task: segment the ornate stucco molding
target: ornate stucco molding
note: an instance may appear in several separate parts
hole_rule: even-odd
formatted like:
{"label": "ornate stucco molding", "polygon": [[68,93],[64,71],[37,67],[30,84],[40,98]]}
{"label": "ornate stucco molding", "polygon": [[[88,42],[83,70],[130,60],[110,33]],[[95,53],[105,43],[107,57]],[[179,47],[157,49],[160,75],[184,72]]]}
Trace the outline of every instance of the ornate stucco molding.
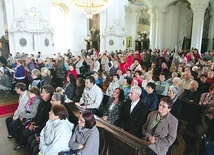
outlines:
{"label": "ornate stucco molding", "polygon": [[123,27],[122,24],[122,23],[120,19],[114,19],[113,22],[114,24],[108,27],[103,34],[105,36],[113,36],[122,37],[126,36],[125,29],[124,25]]}
{"label": "ornate stucco molding", "polygon": [[37,11],[35,7],[33,7],[29,9],[28,10],[24,9],[24,16],[23,16],[19,18],[14,19],[13,24],[12,22],[12,27],[13,28],[9,29],[9,33],[22,32],[39,33],[49,33],[53,34],[53,30],[49,25],[48,21],[42,18],[41,12]]}
{"label": "ornate stucco molding", "polygon": [[209,0],[198,1],[188,0],[191,4],[191,8],[193,11],[193,13],[201,12],[205,12],[205,11],[209,4]]}

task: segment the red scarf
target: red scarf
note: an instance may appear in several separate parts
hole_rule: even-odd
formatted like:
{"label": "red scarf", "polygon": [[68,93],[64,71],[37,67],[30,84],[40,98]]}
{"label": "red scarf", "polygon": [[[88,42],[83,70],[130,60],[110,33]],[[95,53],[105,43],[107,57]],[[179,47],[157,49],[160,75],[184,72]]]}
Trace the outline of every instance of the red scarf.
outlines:
{"label": "red scarf", "polygon": [[28,100],[28,105],[32,105],[33,102],[36,97],[35,95],[34,97],[30,98],[29,102]]}

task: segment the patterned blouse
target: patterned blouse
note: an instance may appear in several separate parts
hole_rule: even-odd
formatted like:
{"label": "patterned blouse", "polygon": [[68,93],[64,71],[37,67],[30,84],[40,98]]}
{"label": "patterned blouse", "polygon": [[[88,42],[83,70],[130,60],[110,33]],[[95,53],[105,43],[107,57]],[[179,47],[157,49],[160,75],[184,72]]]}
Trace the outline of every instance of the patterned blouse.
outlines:
{"label": "patterned blouse", "polygon": [[119,101],[115,104],[113,103],[114,99],[112,96],[111,98],[109,98],[106,110],[104,111],[103,116],[108,116],[108,120],[109,120],[111,124],[118,125],[119,117],[120,117],[121,107],[123,103],[123,101]]}

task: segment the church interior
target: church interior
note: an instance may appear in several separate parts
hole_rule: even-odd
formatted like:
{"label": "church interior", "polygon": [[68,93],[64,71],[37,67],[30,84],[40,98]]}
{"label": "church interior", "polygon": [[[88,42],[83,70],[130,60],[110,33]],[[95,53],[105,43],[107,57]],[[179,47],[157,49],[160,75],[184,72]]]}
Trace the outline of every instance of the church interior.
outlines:
{"label": "church interior", "polygon": [[[43,59],[50,58],[54,59],[61,54],[66,55],[68,51],[75,57],[83,54],[83,51],[91,50],[95,51],[100,55],[106,52],[108,56],[116,52],[126,51],[127,53],[137,51],[143,55],[149,50],[150,54],[157,51],[176,53],[176,52],[195,51],[202,57],[209,57],[208,65],[204,65],[207,69],[206,78],[212,70],[212,82],[209,86],[213,85],[214,81],[214,0],[103,0],[102,8],[94,8],[98,0],[59,0],[0,0],[0,56],[8,60],[10,56],[15,57],[17,53],[37,56],[40,52]],[[206,122],[208,108],[203,105],[189,103],[183,105],[181,115],[178,120],[177,138],[167,153],[167,155],[196,155],[205,154],[205,148],[201,146],[209,127]],[[99,117],[96,117],[100,138],[99,155],[141,155],[145,154],[146,143],[140,139],[125,131],[105,121]],[[15,155],[25,155],[29,154],[26,148],[19,151],[12,150],[16,145],[15,141],[7,138],[7,129],[5,125],[5,121],[6,117],[0,117],[1,134],[0,145],[2,147],[0,154]],[[18,101],[18,97],[12,93],[6,96],[0,90],[0,104],[13,101]],[[92,1],[92,11],[83,5],[86,1]],[[69,105],[72,111],[79,114],[79,109],[73,105]],[[207,90],[213,93],[212,106],[214,106],[214,90]],[[148,71],[151,66],[141,63],[146,66]],[[199,77],[204,74],[203,70],[198,75]],[[183,73],[185,74],[186,69],[183,65]],[[186,64],[192,64],[188,60]],[[212,118],[212,128],[214,122]],[[58,84],[53,82],[54,86]],[[81,6],[78,2],[83,3]],[[159,99],[163,96],[160,94]],[[133,72],[134,76],[137,73]]]}

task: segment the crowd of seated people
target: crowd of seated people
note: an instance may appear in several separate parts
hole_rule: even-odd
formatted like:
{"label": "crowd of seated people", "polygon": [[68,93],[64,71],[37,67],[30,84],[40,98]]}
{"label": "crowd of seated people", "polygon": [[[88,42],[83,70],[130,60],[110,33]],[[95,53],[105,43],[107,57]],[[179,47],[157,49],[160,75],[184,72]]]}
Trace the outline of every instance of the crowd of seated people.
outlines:
{"label": "crowd of seated people", "polygon": [[[212,88],[214,83],[214,78],[213,74],[214,68],[213,60],[211,59],[204,61],[202,57],[190,53],[197,53],[197,49],[189,52],[184,51],[156,50],[150,53],[149,50],[142,52],[129,50],[113,52],[110,54],[106,52],[98,56],[91,50],[90,52],[83,50],[81,55],[74,57],[72,53],[62,54],[58,53],[55,58],[45,58],[44,61],[35,60],[33,55],[23,57],[19,54],[16,55],[16,64],[14,67],[14,78],[17,82],[15,89],[20,96],[19,101],[19,106],[14,115],[6,119],[9,134],[7,138],[16,138],[18,142],[19,137],[24,137],[22,142],[18,143],[18,145],[15,150],[21,149],[28,144],[31,154],[37,154],[42,147],[38,145],[40,140],[39,136],[46,123],[50,119],[48,114],[54,106],[52,103],[59,101],[59,105],[65,105],[69,114],[69,110],[62,100],[66,99],[65,95],[71,101],[82,107],[82,109],[91,111],[95,114],[99,114],[99,109],[102,104],[104,94],[110,96],[102,115],[103,120],[115,125],[132,134],[139,138],[143,137],[142,127],[146,122],[148,115],[151,111],[155,111],[160,110],[159,106],[160,98],[168,96],[173,103],[166,101],[169,111],[175,118],[179,119],[183,102],[199,104],[199,103],[210,107],[214,106],[212,102],[213,98]],[[34,115],[30,119],[30,123],[22,123],[22,113],[30,114],[32,111],[33,102],[39,94],[31,95],[24,95],[29,87],[29,91],[33,88],[38,86],[38,91],[41,93],[39,103]],[[204,93],[208,93],[211,101],[210,104],[201,102],[200,98],[204,97]],[[213,117],[208,117],[214,113],[212,109],[208,111],[207,118],[207,123],[213,122]],[[72,119],[67,119],[72,123],[77,125],[77,119],[71,111]],[[52,85],[61,93],[53,95],[55,91]],[[54,113],[54,117],[61,118],[58,114]],[[23,129],[16,132],[18,126]],[[40,150],[42,154],[45,150]],[[191,60],[188,59],[191,54]],[[198,70],[191,69],[195,67]]]}

